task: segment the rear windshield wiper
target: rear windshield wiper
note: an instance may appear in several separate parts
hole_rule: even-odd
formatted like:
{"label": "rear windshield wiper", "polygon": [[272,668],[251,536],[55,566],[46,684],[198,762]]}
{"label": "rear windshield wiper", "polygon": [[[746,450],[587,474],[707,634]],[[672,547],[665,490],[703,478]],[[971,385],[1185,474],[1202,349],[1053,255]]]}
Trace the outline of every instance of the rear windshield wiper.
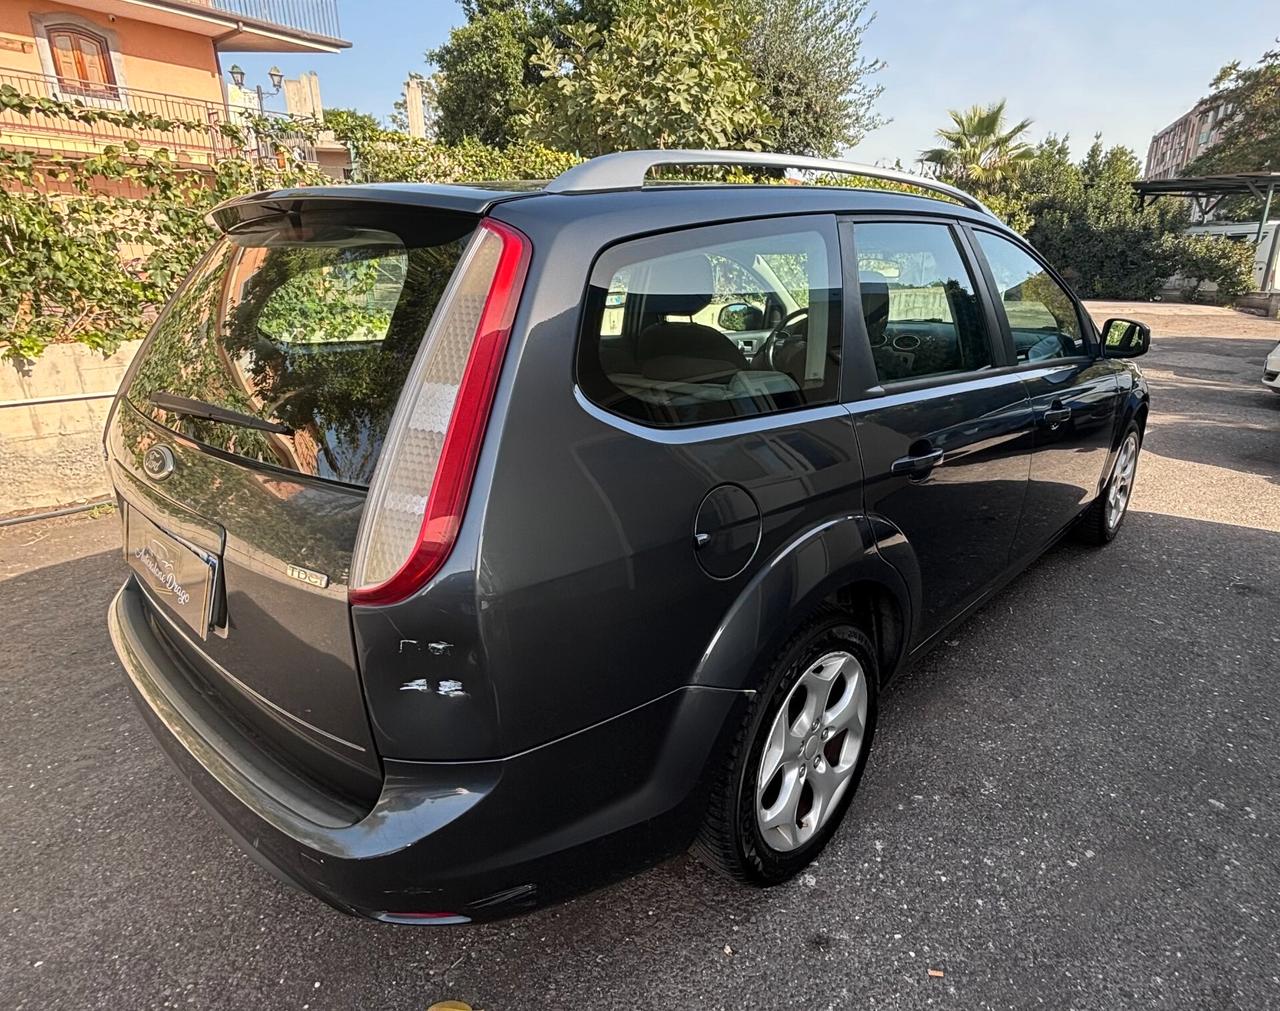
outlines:
{"label": "rear windshield wiper", "polygon": [[163,391],[150,393],[149,399],[152,404],[165,410],[186,416],[237,425],[241,427],[292,436],[293,430],[289,426],[267,420],[242,412],[194,399],[187,398]]}

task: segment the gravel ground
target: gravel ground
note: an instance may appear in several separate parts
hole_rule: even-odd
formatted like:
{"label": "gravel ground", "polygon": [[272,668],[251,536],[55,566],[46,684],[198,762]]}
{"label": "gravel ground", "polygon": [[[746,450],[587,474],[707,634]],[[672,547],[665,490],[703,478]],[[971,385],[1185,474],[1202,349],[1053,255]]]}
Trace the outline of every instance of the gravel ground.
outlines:
{"label": "gravel ground", "polygon": [[886,693],[876,746],[850,815],[820,863],[794,883],[764,893],[731,887],[686,857],[559,908],[492,926],[446,930],[398,928],[348,919],[276,883],[224,838],[162,757],[129,701],[102,619],[122,572],[115,519],[81,519],[0,529],[0,869],[0,1008],[420,1008],[450,997],[487,1009],[577,1008],[1280,1007],[1280,702],[1274,689],[1280,645],[1280,398],[1258,384],[1262,358],[1280,337],[1280,325],[1214,310],[1125,305],[1116,314],[1142,314],[1156,328],[1155,350],[1144,363],[1156,401],[1132,512],[1118,541],[1101,552],[1063,544],[1032,568]]}

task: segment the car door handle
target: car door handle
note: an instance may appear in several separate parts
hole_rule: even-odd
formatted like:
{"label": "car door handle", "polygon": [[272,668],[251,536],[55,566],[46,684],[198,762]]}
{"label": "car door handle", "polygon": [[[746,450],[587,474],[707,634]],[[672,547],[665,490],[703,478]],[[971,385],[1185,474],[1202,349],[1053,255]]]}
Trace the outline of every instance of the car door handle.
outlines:
{"label": "car door handle", "polygon": [[909,455],[892,462],[891,471],[896,474],[921,474],[927,472],[942,462],[945,452],[941,449],[934,449],[927,452],[915,455]]}
{"label": "car door handle", "polygon": [[1054,427],[1072,419],[1072,412],[1070,408],[1059,405],[1053,405],[1042,414],[1042,421],[1047,425]]}

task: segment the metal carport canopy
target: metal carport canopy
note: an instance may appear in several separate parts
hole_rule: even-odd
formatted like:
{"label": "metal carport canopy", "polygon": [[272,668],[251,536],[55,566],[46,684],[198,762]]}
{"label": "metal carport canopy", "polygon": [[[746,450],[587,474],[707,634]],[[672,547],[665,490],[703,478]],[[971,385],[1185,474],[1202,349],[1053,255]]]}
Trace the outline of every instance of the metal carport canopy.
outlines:
{"label": "metal carport canopy", "polygon": [[[1251,196],[1263,200],[1264,207],[1255,234],[1255,248],[1261,244],[1264,229],[1269,219],[1273,198],[1280,183],[1280,172],[1243,172],[1239,173],[1194,177],[1142,180],[1131,183],[1139,199],[1140,206],[1163,195],[1178,196],[1191,199],[1203,217],[1207,218],[1227,196]],[[1275,270],[1280,234],[1276,234],[1272,241],[1262,279],[1261,290],[1269,290]]]}
{"label": "metal carport canopy", "polygon": [[1280,172],[1245,172],[1241,173],[1195,177],[1141,180],[1131,184],[1138,196],[1142,206],[1162,195],[1181,196],[1193,200],[1201,214],[1207,217],[1226,197],[1234,195],[1253,196],[1264,201],[1264,209],[1255,241],[1261,241],[1262,225],[1267,221],[1273,196],[1280,183]]}

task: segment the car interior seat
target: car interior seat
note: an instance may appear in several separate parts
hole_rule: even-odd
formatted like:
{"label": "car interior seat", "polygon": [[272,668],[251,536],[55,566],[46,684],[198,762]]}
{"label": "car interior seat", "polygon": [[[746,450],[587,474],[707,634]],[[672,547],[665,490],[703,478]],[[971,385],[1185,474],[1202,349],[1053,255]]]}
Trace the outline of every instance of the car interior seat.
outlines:
{"label": "car interior seat", "polygon": [[736,373],[747,369],[746,357],[733,341],[714,328],[690,321],[667,320],[668,316],[694,316],[713,301],[714,281],[711,264],[705,255],[693,254],[656,261],[651,265],[643,305],[644,319],[647,323],[638,336],[635,355],[640,373],[648,379],[691,383],[726,382]]}
{"label": "car interior seat", "polygon": [[870,270],[859,270],[859,284],[863,313],[877,373],[882,382],[900,378],[904,373],[902,355],[892,349],[887,329],[890,315],[890,297],[887,277],[878,271]]}

